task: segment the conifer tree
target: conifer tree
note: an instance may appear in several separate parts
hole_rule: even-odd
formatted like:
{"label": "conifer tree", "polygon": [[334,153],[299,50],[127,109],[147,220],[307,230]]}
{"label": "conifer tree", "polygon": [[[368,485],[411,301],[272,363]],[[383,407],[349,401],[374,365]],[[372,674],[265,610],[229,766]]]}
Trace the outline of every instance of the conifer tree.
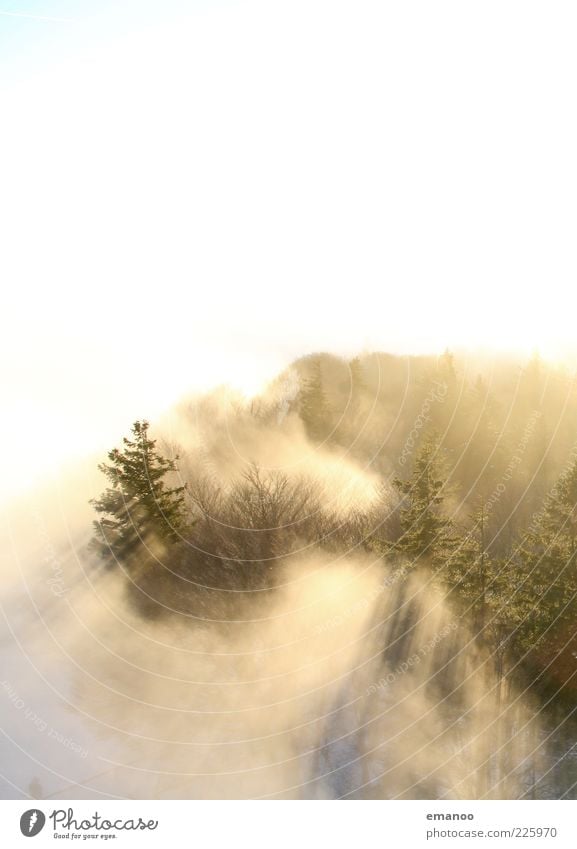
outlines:
{"label": "conifer tree", "polygon": [[176,471],[175,461],[162,457],[155,448],[156,441],[148,438],[149,423],[145,421],[136,421],[132,427],[132,439],[123,438],[123,451],[116,448],[108,453],[109,464],[101,463],[98,468],[106,477],[110,484],[101,497],[90,502],[101,517],[94,524],[96,534],[92,544],[107,559],[127,560],[142,544],[149,544],[154,540],[164,543],[177,542],[185,523],[184,486],[167,488],[164,478],[167,474]]}
{"label": "conifer tree", "polygon": [[299,413],[305,425],[309,437],[316,441],[321,441],[328,435],[330,422],[330,410],[323,384],[321,361],[320,357],[315,357],[312,362],[309,376],[305,380],[301,388],[299,396]]}
{"label": "conifer tree", "polygon": [[364,371],[363,366],[359,357],[355,357],[349,363],[351,387],[351,395],[354,401],[359,397],[367,388],[364,376]]}
{"label": "conifer tree", "polygon": [[483,378],[479,375],[467,394],[462,411],[463,426],[459,434],[463,443],[458,470],[459,476],[473,485],[474,490],[486,494],[495,486],[495,469],[502,466],[503,447],[499,440],[499,431],[496,420],[495,402]]}
{"label": "conifer tree", "polygon": [[436,437],[428,437],[424,442],[415,456],[411,477],[407,480],[395,479],[394,484],[402,499],[400,517],[401,536],[395,545],[395,549],[411,559],[415,565],[427,562],[437,570],[446,565],[449,556],[457,543],[455,532],[451,520],[444,515],[443,506],[446,484],[441,471]]}
{"label": "conifer tree", "polygon": [[573,641],[577,635],[577,462],[574,462],[550,493],[541,513],[525,535],[516,558],[510,569],[511,589],[511,607],[518,625],[519,642],[526,649],[534,649],[544,639],[551,649],[558,638],[564,643]]}
{"label": "conifer tree", "polygon": [[489,619],[491,608],[497,604],[501,589],[498,572],[488,550],[488,515],[485,502],[482,496],[470,517],[470,527],[461,537],[448,559],[446,574],[446,586],[462,600],[469,614],[476,633],[482,634]]}
{"label": "conifer tree", "polygon": [[355,357],[349,362],[350,374],[350,392],[349,403],[350,417],[352,425],[357,427],[361,426],[363,414],[362,401],[363,397],[367,390],[367,387],[364,376],[364,370],[361,361],[359,357]]}

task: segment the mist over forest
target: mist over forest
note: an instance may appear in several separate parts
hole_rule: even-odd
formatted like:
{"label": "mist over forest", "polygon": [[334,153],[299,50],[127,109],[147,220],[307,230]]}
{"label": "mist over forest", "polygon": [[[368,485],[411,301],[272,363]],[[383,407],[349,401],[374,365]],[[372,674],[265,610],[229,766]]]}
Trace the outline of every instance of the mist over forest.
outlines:
{"label": "mist over forest", "polygon": [[577,668],[577,395],[574,374],[540,359],[479,361],[448,352],[439,357],[365,353],[349,359],[319,352],[296,361],[258,395],[248,399],[225,387],[180,401],[162,420],[148,422],[139,409],[108,455],[86,464],[56,490],[25,499],[5,522],[0,697],[3,701],[2,796],[10,798],[506,798],[577,798],[576,720]]}

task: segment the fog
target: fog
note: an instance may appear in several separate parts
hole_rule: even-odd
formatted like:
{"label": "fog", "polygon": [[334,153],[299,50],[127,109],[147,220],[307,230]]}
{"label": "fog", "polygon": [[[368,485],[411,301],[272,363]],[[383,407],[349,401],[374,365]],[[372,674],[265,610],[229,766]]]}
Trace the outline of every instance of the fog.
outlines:
{"label": "fog", "polygon": [[[357,544],[341,544],[331,552],[307,540],[278,559],[275,582],[252,591],[217,589],[175,612],[160,591],[164,615],[152,616],[134,604],[140,572],[106,569],[87,545],[91,535],[89,499],[102,490],[103,480],[88,460],[71,476],[7,510],[3,539],[0,703],[2,707],[2,796],[9,798],[481,798],[513,798],[553,793],[546,778],[553,762],[534,700],[502,681],[495,658],[433,584],[429,573],[396,567]],[[228,493],[245,469],[258,467],[263,475],[282,473],[319,493],[321,511],[342,527],[356,510],[380,520],[374,510],[389,510],[389,492],[374,469],[342,449],[312,442],[291,406],[297,391],[290,372],[252,404],[225,389],[180,405],[156,427],[155,435],[169,453],[180,452],[179,481],[194,473]]]}

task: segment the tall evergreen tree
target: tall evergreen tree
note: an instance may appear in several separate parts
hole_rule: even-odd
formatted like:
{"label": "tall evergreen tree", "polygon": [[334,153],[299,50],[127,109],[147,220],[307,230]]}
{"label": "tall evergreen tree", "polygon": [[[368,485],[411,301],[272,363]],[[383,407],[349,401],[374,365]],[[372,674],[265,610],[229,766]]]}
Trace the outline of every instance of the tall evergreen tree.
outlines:
{"label": "tall evergreen tree", "polygon": [[364,398],[367,391],[363,366],[358,356],[348,362],[348,378],[343,387],[346,393],[344,400],[344,406],[340,415],[336,416],[335,435],[336,440],[351,451],[359,449],[367,424],[367,410],[364,403]]}
{"label": "tall evergreen tree", "polygon": [[495,403],[485,381],[479,376],[467,392],[461,413],[462,423],[460,434],[463,443],[457,469],[458,476],[468,483],[472,491],[477,492],[487,496],[495,486],[496,470],[502,462],[503,448],[499,440],[499,429],[496,423]]}
{"label": "tall evergreen tree", "polygon": [[560,648],[568,642],[574,651],[577,638],[577,462],[574,462],[550,493],[541,514],[526,535],[510,571],[511,589],[511,609],[518,626],[518,640],[525,649],[537,650],[544,640],[551,655],[556,644]]}
{"label": "tall evergreen tree", "polygon": [[141,544],[149,544],[154,540],[164,543],[177,542],[185,523],[184,486],[168,488],[164,479],[167,474],[176,471],[175,461],[162,457],[155,449],[156,442],[148,437],[149,424],[145,421],[136,421],[132,427],[132,439],[123,438],[124,450],[115,448],[108,453],[109,464],[100,464],[99,469],[106,477],[110,484],[101,497],[90,502],[101,517],[94,524],[96,534],[93,543],[97,550],[107,559],[113,558],[123,561],[136,551]]}
{"label": "tall evergreen tree", "polygon": [[483,633],[489,618],[491,609],[497,604],[501,591],[497,567],[489,553],[488,514],[484,500],[481,495],[473,512],[470,516],[470,527],[462,534],[448,560],[446,572],[446,585],[463,603],[470,616],[473,627],[478,634]]}
{"label": "tall evergreen tree", "polygon": [[394,484],[402,499],[400,514],[401,537],[394,546],[395,550],[410,558],[416,566],[428,562],[436,569],[444,567],[457,542],[453,524],[444,512],[443,507],[446,488],[446,482],[442,474],[438,453],[438,443],[435,437],[427,437],[416,454],[411,477],[405,480],[395,478]]}
{"label": "tall evergreen tree", "polygon": [[363,397],[367,390],[364,374],[363,366],[359,357],[356,357],[349,362],[350,374],[350,393],[349,400],[350,420],[353,426],[358,428],[362,427],[363,421]]}
{"label": "tall evergreen tree", "polygon": [[352,398],[355,399],[367,389],[364,373],[364,369],[360,357],[357,356],[349,362],[351,394]]}
{"label": "tall evergreen tree", "polygon": [[312,360],[309,375],[304,381],[300,391],[298,400],[299,412],[310,438],[316,441],[321,441],[328,435],[330,424],[330,410],[326,394],[323,385],[321,358],[317,356]]}
{"label": "tall evergreen tree", "polygon": [[438,434],[441,444],[446,448],[452,447],[455,442],[459,442],[460,437],[456,432],[456,421],[459,417],[458,409],[461,394],[458,377],[453,354],[447,349],[437,360],[436,369],[433,375],[433,385],[443,390],[443,401],[432,406],[431,411],[431,425]]}

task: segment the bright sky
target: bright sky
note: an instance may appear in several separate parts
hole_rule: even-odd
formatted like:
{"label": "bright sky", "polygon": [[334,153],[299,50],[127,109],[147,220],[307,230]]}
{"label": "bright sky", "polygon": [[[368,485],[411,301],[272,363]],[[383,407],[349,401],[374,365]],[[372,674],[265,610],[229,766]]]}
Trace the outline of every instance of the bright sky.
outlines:
{"label": "bright sky", "polygon": [[0,208],[3,297],[0,333],[4,411],[1,418],[4,492],[22,487],[65,457],[113,444],[134,418],[154,415],[185,391],[226,380],[250,390],[296,355],[321,348],[346,353],[365,348],[415,352],[465,346],[540,352],[547,357],[575,355],[577,140],[575,97],[577,74],[577,11],[573,2],[325,0],[205,0],[201,2],[98,0],[0,2]]}

